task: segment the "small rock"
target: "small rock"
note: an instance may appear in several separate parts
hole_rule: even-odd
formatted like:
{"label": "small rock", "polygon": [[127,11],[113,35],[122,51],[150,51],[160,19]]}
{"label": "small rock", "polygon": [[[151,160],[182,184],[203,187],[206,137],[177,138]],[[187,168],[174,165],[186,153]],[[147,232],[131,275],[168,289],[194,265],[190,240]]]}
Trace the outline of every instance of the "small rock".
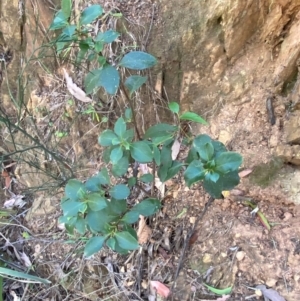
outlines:
{"label": "small rock", "polygon": [[236,257],[238,261],[242,261],[244,258],[246,254],[244,251],[239,251],[238,253],[237,251]]}
{"label": "small rock", "polygon": [[226,145],[228,141],[229,142],[231,140],[231,136],[229,132],[225,130],[221,130],[219,136],[219,141]]}
{"label": "small rock", "polygon": [[276,285],[277,281],[276,279],[271,278],[266,281],[266,285],[269,287],[274,287]]}
{"label": "small rock", "polygon": [[285,212],[284,215],[284,219],[282,220],[286,221],[290,219],[290,217],[291,219],[293,215],[289,212]]}
{"label": "small rock", "polygon": [[260,290],[255,290],[255,294],[260,297],[261,295],[262,297],[262,291]]}
{"label": "small rock", "polygon": [[204,264],[205,263],[211,263],[212,261],[211,254],[205,253],[202,260]]}
{"label": "small rock", "polygon": [[291,144],[299,144],[300,142],[300,112],[297,111],[297,115],[295,112],[295,115],[291,116],[289,120],[287,122],[284,129],[286,134],[286,143]]}
{"label": "small rock", "polygon": [[191,224],[195,224],[196,218],[195,216],[191,216],[190,218],[190,222]]}

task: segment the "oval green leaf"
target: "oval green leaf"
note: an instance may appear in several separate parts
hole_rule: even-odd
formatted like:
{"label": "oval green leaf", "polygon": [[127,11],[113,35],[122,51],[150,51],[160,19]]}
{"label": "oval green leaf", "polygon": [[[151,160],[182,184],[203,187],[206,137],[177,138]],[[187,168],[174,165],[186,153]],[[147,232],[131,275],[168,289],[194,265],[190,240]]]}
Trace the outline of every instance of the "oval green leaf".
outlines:
{"label": "oval green leaf", "polygon": [[153,154],[149,146],[146,142],[142,141],[138,141],[133,143],[130,148],[131,155],[133,159],[140,163],[147,163],[152,162],[153,158]]}
{"label": "oval green leaf", "polygon": [[115,148],[111,151],[110,158],[111,163],[113,164],[117,164],[119,160],[123,157],[123,150],[121,146],[120,146],[116,148]]}
{"label": "oval green leaf", "polygon": [[101,73],[101,69],[96,69],[91,71],[90,71],[85,78],[84,83],[85,90],[87,94],[89,94],[93,92],[93,90],[99,87],[99,78]]}
{"label": "oval green leaf", "polygon": [[103,197],[98,193],[91,193],[87,195],[86,200],[87,203],[89,207],[92,211],[99,211],[107,207],[106,199]]}
{"label": "oval green leaf", "polygon": [[148,173],[149,174],[145,174],[140,177],[139,180],[145,183],[148,183],[153,182],[154,178],[152,174]]}
{"label": "oval green leaf", "polygon": [[128,53],[121,59],[120,66],[135,70],[142,70],[154,66],[157,62],[156,58],[149,54],[141,51],[133,51]]}
{"label": "oval green leaf", "polygon": [[104,43],[112,43],[120,34],[117,32],[113,30],[109,30],[105,32],[99,32],[96,37],[95,40],[96,42],[100,41]]}
{"label": "oval green leaf", "polygon": [[223,152],[225,153],[221,153],[216,159],[215,162],[217,171],[225,174],[226,173],[237,170],[242,163],[242,157],[240,154],[233,152]]}
{"label": "oval green leaf", "polygon": [[67,217],[70,217],[77,216],[79,212],[84,212],[86,209],[86,205],[85,203],[72,200],[70,200],[63,202],[61,205],[61,207],[63,211],[63,215]]}
{"label": "oval green leaf", "polygon": [[202,117],[197,114],[193,112],[186,112],[181,115],[180,116],[180,120],[186,120],[195,122],[200,123],[205,125],[209,125],[208,124]]}
{"label": "oval green leaf", "polygon": [[83,197],[86,192],[86,189],[84,185],[81,181],[74,179],[70,179],[67,184],[65,189],[65,193],[68,198],[76,201]]}
{"label": "oval green leaf", "polygon": [[56,14],[53,21],[52,22],[49,29],[51,30],[55,30],[57,29],[64,28],[67,24],[68,26],[68,18],[61,9]]}
{"label": "oval green leaf", "polygon": [[204,170],[202,162],[198,160],[195,160],[191,162],[184,173],[184,178],[187,185],[189,187],[193,184],[200,181],[204,179],[205,175],[205,170]]}
{"label": "oval green leaf", "polygon": [[129,196],[130,192],[129,188],[125,185],[123,184],[119,184],[114,186],[109,190],[110,196],[117,200],[125,199]]}
{"label": "oval green leaf", "polygon": [[126,123],[125,121],[121,116],[116,122],[114,126],[114,130],[115,134],[122,138],[124,134],[126,131]]}
{"label": "oval green leaf", "polygon": [[84,251],[84,258],[89,257],[96,253],[102,248],[105,241],[106,237],[102,236],[98,236],[90,238],[88,242],[86,243]]}
{"label": "oval green leaf", "polygon": [[132,93],[138,90],[147,80],[147,76],[132,75],[126,79],[125,83],[124,83],[126,87],[129,91],[130,95],[132,95]]}
{"label": "oval green leaf", "polygon": [[214,148],[212,144],[213,143],[208,142],[201,146],[198,151],[201,159],[202,160],[206,162],[211,160],[214,154]]}
{"label": "oval green leaf", "polygon": [[119,245],[122,249],[129,250],[134,250],[139,248],[139,246],[138,242],[135,237],[134,237],[127,231],[123,231],[121,232],[117,232],[115,235],[115,237]]}
{"label": "oval green leaf", "polygon": [[116,68],[110,65],[105,65],[101,70],[98,82],[98,85],[103,87],[106,91],[109,94],[114,95],[117,91],[119,87],[120,81],[120,77],[119,73]]}
{"label": "oval green leaf", "polygon": [[168,105],[169,108],[173,113],[178,114],[180,109],[179,104],[176,102],[170,102]]}
{"label": "oval green leaf", "polygon": [[71,14],[71,10],[72,4],[71,0],[62,0],[61,3],[61,9],[64,14],[67,17],[65,18],[69,18]]}
{"label": "oval green leaf", "polygon": [[112,141],[118,137],[116,135],[112,130],[108,129],[101,133],[101,134],[98,139],[99,144],[103,146],[111,146],[113,145]]}
{"label": "oval green leaf", "polygon": [[141,215],[146,216],[150,216],[157,212],[161,207],[161,202],[157,199],[151,198],[149,198],[142,201],[142,202],[136,205],[132,208],[132,211],[136,211],[137,212]]}
{"label": "oval green leaf", "polygon": [[123,217],[122,220],[124,223],[132,224],[137,222],[139,218],[139,212],[135,211],[131,211],[127,212]]}
{"label": "oval green leaf", "polygon": [[82,13],[79,21],[80,25],[84,25],[89,24],[95,20],[95,19],[101,15],[102,15],[103,11],[102,7],[99,5],[92,5],[88,7],[82,12]]}
{"label": "oval green leaf", "polygon": [[129,162],[128,158],[126,157],[122,157],[117,163],[112,166],[112,170],[111,170],[113,175],[119,177],[123,176],[127,171],[128,170]]}

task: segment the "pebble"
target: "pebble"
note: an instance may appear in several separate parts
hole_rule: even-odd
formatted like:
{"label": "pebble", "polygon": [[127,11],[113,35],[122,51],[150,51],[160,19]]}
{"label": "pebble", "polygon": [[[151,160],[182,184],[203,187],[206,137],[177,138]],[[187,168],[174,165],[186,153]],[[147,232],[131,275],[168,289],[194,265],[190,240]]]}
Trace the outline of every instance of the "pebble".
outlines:
{"label": "pebble", "polygon": [[238,261],[242,261],[244,258],[246,254],[244,251],[239,251],[238,253],[237,251],[236,257]]}

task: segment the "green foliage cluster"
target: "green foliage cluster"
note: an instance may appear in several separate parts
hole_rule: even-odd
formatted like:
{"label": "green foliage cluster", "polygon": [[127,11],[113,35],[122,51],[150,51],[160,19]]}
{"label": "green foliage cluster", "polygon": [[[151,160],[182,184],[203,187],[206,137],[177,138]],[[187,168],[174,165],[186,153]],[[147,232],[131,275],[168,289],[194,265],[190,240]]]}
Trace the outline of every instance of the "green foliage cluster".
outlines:
{"label": "green foliage cluster", "polygon": [[[121,35],[113,30],[108,30],[104,32],[100,32],[94,37],[91,32],[91,23],[97,19],[106,17],[102,8],[99,4],[92,5],[83,10],[79,18],[78,24],[72,24],[71,18],[72,0],[61,0],[61,8],[56,14],[50,26],[50,30],[60,30],[61,32],[57,39],[54,41],[57,53],[60,54],[63,50],[67,50],[76,45],[79,49],[75,64],[80,64],[84,59],[90,62],[94,62],[100,67],[90,71],[85,77],[84,84],[86,93],[89,94],[102,86],[107,93],[112,95],[116,94],[120,85],[120,77],[119,68],[127,68],[133,70],[142,70],[156,65],[156,59],[150,54],[140,51],[132,51],[118,58],[114,65],[108,62],[107,58],[103,56],[103,52],[105,45],[110,44],[116,40]],[[131,94],[147,81],[147,77],[136,75],[132,75],[125,80],[124,84]]]}
{"label": "green foliage cluster", "polygon": [[[108,129],[102,132],[98,140],[99,144],[105,148],[103,157],[109,168],[102,168],[98,174],[88,179],[83,183],[75,179],[69,180],[65,188],[65,195],[61,202],[63,214],[59,221],[65,224],[68,231],[72,233],[76,230],[80,235],[85,236],[87,232],[92,234],[85,246],[84,255],[88,257],[100,250],[104,245],[119,253],[124,254],[139,247],[137,234],[133,226],[138,220],[140,215],[150,216],[156,213],[161,207],[160,200],[154,197],[150,197],[133,206],[128,205],[127,200],[130,196],[133,187],[140,188],[143,183],[150,183],[154,181],[155,173],[150,173],[138,176],[136,172],[129,174],[129,168],[141,164],[152,164],[161,182],[165,182],[182,172],[187,186],[202,182],[205,189],[213,198],[222,198],[222,191],[231,189],[239,183],[238,169],[242,162],[241,156],[233,152],[229,152],[223,144],[206,135],[200,135],[194,138],[184,136],[183,143],[190,149],[186,160],[175,160],[173,153],[181,133],[183,123],[187,121],[208,124],[205,120],[194,112],[181,112],[178,103],[170,102],[169,109],[176,117],[176,125],[164,123],[152,125],[141,138],[133,111],[129,108],[125,110],[124,115],[115,122],[113,129]],[[62,8],[57,13],[51,25],[51,29],[63,29],[56,42],[58,52],[74,43],[79,46],[79,58],[90,60],[96,58],[100,67],[87,74],[85,81],[85,90],[90,94],[95,88],[104,87],[108,93],[113,94],[117,92],[120,82],[120,78],[118,68],[129,68],[135,70],[141,70],[154,66],[156,62],[155,57],[140,51],[132,51],[124,55],[120,60],[117,66],[110,65],[102,55],[103,46],[114,41],[120,35],[112,30],[100,33],[94,38],[89,33],[89,24],[102,15],[103,11],[100,5],[93,5],[85,9],[81,14],[77,25],[70,24],[71,7],[71,0],[62,0]],[[133,108],[131,96],[148,78],[137,75],[133,75],[125,80],[125,86],[129,92],[129,105]]]}
{"label": "green foliage cluster", "polygon": [[[195,113],[187,112],[179,116],[179,106],[175,103],[170,103],[169,107],[178,117],[178,125],[172,125],[163,123],[157,124],[149,128],[141,140],[134,142],[134,129],[127,129],[131,119],[131,109],[126,109],[124,118],[120,117],[116,122],[113,130],[109,129],[102,132],[98,140],[99,144],[106,147],[103,157],[106,163],[110,164],[108,169],[104,168],[96,175],[88,179],[85,183],[72,179],[66,185],[64,198],[61,205],[63,212],[60,222],[64,222],[71,233],[75,229],[83,236],[88,229],[94,236],[86,243],[84,254],[89,256],[100,250],[105,244],[114,251],[125,254],[130,250],[138,248],[137,235],[132,225],[138,221],[139,215],[150,216],[157,212],[161,206],[160,201],[156,198],[147,198],[132,207],[128,207],[126,199],[130,197],[131,189],[138,184],[143,183],[150,183],[154,181],[154,175],[149,173],[144,175],[127,177],[129,168],[134,162],[156,164],[158,178],[163,182],[175,177],[183,168],[185,182],[189,187],[193,184],[202,181],[206,191],[215,198],[222,198],[221,191],[231,189],[239,183],[238,169],[242,161],[241,155],[233,152],[228,152],[222,143],[214,140],[206,135],[198,135],[190,145],[189,154],[185,161],[172,160],[172,148],[179,134],[182,121],[187,120],[203,123],[207,123]],[[110,174],[125,183],[115,185],[111,184]]]}

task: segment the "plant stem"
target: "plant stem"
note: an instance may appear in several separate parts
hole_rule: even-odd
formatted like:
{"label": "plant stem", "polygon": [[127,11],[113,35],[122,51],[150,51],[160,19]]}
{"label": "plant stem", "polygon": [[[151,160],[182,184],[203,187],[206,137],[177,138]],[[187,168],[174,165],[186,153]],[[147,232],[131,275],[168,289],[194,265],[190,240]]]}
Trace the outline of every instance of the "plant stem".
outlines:
{"label": "plant stem", "polygon": [[132,100],[128,94],[126,90],[126,88],[125,88],[123,83],[121,83],[121,88],[127,99],[132,112],[133,121],[136,134],[138,140],[140,141],[141,139],[141,137],[138,130],[138,127],[135,113],[133,101]]}

